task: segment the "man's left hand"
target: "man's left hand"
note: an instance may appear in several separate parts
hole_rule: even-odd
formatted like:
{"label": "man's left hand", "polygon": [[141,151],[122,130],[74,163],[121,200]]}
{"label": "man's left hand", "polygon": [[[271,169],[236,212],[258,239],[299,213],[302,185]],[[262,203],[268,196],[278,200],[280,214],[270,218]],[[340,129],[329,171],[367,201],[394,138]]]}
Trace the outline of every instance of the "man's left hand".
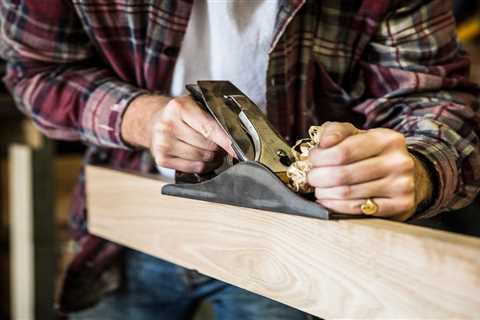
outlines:
{"label": "man's left hand", "polygon": [[370,197],[378,206],[378,211],[373,215],[402,221],[407,219],[413,215],[418,204],[431,197],[432,185],[426,170],[421,162],[408,152],[404,135],[393,130],[383,128],[371,129],[367,131],[360,130],[348,123],[327,123],[323,128],[319,145],[310,151],[309,158],[312,168],[308,175],[308,183],[315,188],[315,195],[318,202],[333,211],[346,214],[358,215],[362,214],[361,205]]}

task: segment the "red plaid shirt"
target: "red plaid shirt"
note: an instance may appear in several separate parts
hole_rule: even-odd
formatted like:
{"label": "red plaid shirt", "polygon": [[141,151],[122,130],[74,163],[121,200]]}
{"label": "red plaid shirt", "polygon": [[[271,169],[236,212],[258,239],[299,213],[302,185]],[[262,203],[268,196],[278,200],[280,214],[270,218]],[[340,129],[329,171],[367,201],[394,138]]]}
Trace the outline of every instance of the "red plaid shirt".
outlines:
{"label": "red plaid shirt", "polygon": [[[434,203],[417,216],[430,217],[442,211],[460,208],[470,203],[478,191],[480,183],[478,88],[466,79],[469,69],[469,59],[457,43],[449,1],[393,0],[355,0],[289,1],[283,0],[279,10],[267,73],[267,107],[269,119],[290,142],[304,135],[310,125],[330,121],[349,121],[363,128],[389,127],[406,135],[408,147],[430,164],[437,185]],[[6,82],[19,106],[47,136],[55,139],[82,140],[90,146],[85,160],[146,172],[152,169],[152,160],[145,152],[130,150],[120,137],[121,116],[131,100],[144,92],[152,91],[168,93],[176,60],[187,25],[192,6],[190,0],[2,0],[0,7],[0,53],[8,62]],[[94,303],[99,296],[91,293],[112,288],[111,281],[104,280],[103,286],[89,286],[100,280],[119,248],[87,234],[84,221],[86,214],[83,182],[81,178],[76,193],[71,225],[82,247],[66,278],[64,307],[71,310]]]}

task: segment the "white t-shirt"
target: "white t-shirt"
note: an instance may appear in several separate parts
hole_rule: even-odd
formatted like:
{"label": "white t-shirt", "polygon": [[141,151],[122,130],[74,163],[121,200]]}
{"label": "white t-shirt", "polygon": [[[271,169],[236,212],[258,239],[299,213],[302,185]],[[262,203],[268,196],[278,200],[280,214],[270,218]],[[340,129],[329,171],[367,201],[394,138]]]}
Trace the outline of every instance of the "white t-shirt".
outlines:
{"label": "white t-shirt", "polygon": [[196,0],[194,2],[191,15],[175,68],[170,95],[175,96],[186,94],[185,85],[201,80],[229,80],[254,101],[261,108],[265,111],[266,101],[266,75],[268,59],[268,54],[273,38],[275,21],[278,10],[279,0]]}
{"label": "white t-shirt", "polygon": [[[273,41],[275,21],[278,11],[279,0],[195,0],[193,6],[190,18],[174,71],[170,92],[172,96],[186,95],[185,84],[194,84],[199,80],[227,80],[233,83],[265,112],[266,108],[266,76],[268,60],[268,52]],[[175,170],[162,168],[158,168],[163,180],[174,181]]]}

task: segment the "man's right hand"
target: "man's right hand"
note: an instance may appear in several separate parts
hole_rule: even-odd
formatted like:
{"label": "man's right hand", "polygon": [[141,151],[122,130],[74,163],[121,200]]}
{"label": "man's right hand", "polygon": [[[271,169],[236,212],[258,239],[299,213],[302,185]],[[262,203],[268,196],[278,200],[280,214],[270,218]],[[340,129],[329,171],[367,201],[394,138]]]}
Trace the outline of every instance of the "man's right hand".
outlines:
{"label": "man's right hand", "polygon": [[202,173],[211,171],[221,165],[225,151],[234,156],[230,141],[227,135],[214,119],[199,107],[195,101],[189,96],[173,98],[157,95],[141,95],[132,101],[125,112],[122,122],[121,131],[123,139],[128,143],[134,146],[149,148],[158,166],[174,169],[189,173]]}

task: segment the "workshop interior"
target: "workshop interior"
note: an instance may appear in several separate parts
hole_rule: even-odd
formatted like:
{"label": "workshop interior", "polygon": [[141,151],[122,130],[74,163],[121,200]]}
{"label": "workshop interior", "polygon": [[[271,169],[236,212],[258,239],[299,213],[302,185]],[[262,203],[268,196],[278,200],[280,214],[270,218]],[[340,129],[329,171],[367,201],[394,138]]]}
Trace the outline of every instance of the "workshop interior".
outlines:
{"label": "workshop interior", "polygon": [[[120,271],[110,268],[103,276],[78,269],[79,253],[87,255],[103,246],[100,265],[123,256],[123,246],[147,256],[164,259],[187,270],[183,276],[192,288],[206,276],[272,302],[289,308],[283,314],[273,318],[235,316],[235,311],[217,311],[216,298],[192,301],[191,320],[364,318],[479,318],[480,308],[480,195],[468,206],[429,217],[401,222],[382,217],[374,219],[383,202],[369,198],[360,205],[361,214],[343,213],[319,204],[314,186],[309,185],[308,173],[312,166],[308,159],[321,147],[324,127],[319,124],[303,127],[303,137],[292,141],[284,136],[243,88],[235,85],[231,79],[196,79],[186,84],[187,93],[198,107],[228,138],[228,150],[223,151],[222,165],[209,172],[187,174],[169,169],[169,162],[154,154],[130,160],[127,153],[94,150],[88,141],[57,137],[49,122],[20,108],[5,83],[0,83],[0,320],[21,319],[109,319],[108,315],[93,315],[76,318],[75,313],[96,305],[100,295],[110,295],[118,280],[126,278],[120,262]],[[469,81],[480,85],[480,1],[453,0],[451,9],[456,21],[456,37],[470,57]],[[24,11],[17,16],[7,11],[24,2],[8,0],[0,9],[0,53],[17,48],[19,53],[27,49],[12,45],[5,35],[6,26],[13,23],[23,26],[32,12]],[[371,271],[378,266],[378,284],[341,271],[341,262],[337,270],[329,269],[334,260],[352,256],[352,268]],[[106,10],[121,2],[126,11],[138,14],[140,6],[134,1],[65,1],[61,3],[84,3],[84,14],[95,12],[96,4]],[[419,269],[418,278],[406,272],[390,278],[388,262],[403,260],[408,271]],[[326,268],[334,281],[321,283],[321,271],[314,275],[309,273],[324,267],[310,266],[319,256],[330,261]],[[22,77],[18,62],[0,59],[0,75],[8,82],[7,71]],[[373,237],[382,246],[380,251],[355,251],[363,244],[373,243]],[[65,35],[80,43],[86,35],[77,30],[72,34],[60,33],[55,41],[62,41]],[[147,157],[156,158],[158,168],[138,172]],[[387,300],[399,293],[398,304],[384,305],[377,301],[384,292]],[[445,293],[453,288],[447,297],[432,288],[435,281],[445,281]],[[72,54],[72,48],[83,54],[83,48],[74,47],[47,54],[57,56]],[[167,202],[166,207],[171,209],[157,223],[165,229],[155,229],[162,204]],[[305,265],[296,264],[293,258],[279,262],[280,257],[297,257],[305,257]],[[51,29],[69,29],[72,25],[65,19]],[[73,296],[66,296],[65,292],[78,285],[85,286]],[[147,319],[125,310],[123,319]],[[63,110],[50,107],[52,118],[62,117]],[[87,62],[91,68],[106,65],[102,59]],[[329,288],[335,284],[353,283],[342,291]],[[416,309],[418,301],[428,301],[432,307],[425,302],[425,314]],[[87,212],[87,223],[71,212]],[[175,6],[187,1],[152,1]],[[478,97],[472,118],[480,119]],[[167,14],[163,5],[158,5],[160,21]],[[101,139],[110,140],[114,134],[105,130]],[[254,245],[257,240],[259,246],[250,256],[248,245]],[[76,228],[93,232],[95,236],[80,234]],[[185,19],[181,17],[172,24],[179,28]],[[99,31],[103,21],[91,21]],[[47,94],[37,98],[56,102]],[[79,204],[75,197],[86,197],[87,201]],[[402,244],[412,249],[409,253],[403,253]],[[279,122],[285,125],[290,119],[286,115]],[[289,80],[282,79],[281,86],[289,87]],[[306,245],[309,239],[317,239],[319,243]],[[245,74],[256,65],[245,65]],[[120,161],[130,161],[129,166],[121,167]],[[445,302],[445,309],[431,301]],[[155,287],[160,279],[151,279],[151,285]],[[442,245],[446,256],[437,255]],[[136,205],[142,206],[136,220]],[[57,10],[44,14],[50,19]],[[231,3],[251,0],[223,0]],[[28,59],[35,59],[35,53],[28,53]],[[309,1],[321,6],[324,1]],[[65,59],[65,69],[72,63]],[[315,297],[328,298],[323,303]],[[423,39],[422,46],[432,43]],[[43,13],[32,13],[37,19]],[[111,108],[122,108],[120,102]],[[336,250],[338,257],[328,254]],[[404,292],[414,292],[410,298]],[[31,67],[42,69],[41,64]]]}

